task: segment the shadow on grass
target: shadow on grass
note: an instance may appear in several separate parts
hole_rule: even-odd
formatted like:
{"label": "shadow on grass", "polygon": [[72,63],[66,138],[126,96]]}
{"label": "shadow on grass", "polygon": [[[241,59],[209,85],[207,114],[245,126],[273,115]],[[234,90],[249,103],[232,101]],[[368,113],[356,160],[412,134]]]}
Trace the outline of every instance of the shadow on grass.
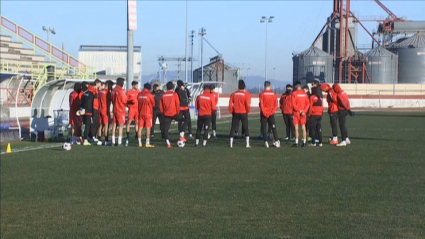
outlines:
{"label": "shadow on grass", "polygon": [[418,115],[400,114],[376,114],[360,113],[356,113],[355,117],[354,118],[357,116],[368,117],[368,116],[375,117],[399,117],[416,118],[425,118],[425,113],[422,115]]}
{"label": "shadow on grass", "polygon": [[380,141],[392,141],[399,142],[404,140],[398,139],[388,139],[376,138],[372,138],[356,137],[348,137],[351,139],[365,140]]}

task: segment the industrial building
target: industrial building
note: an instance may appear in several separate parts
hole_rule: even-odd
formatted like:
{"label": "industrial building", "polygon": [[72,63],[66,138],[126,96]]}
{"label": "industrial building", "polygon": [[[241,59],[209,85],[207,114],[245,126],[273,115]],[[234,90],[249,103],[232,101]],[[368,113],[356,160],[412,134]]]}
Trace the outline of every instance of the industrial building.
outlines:
{"label": "industrial building", "polygon": [[220,93],[225,94],[229,94],[237,90],[238,81],[240,78],[240,69],[236,67],[229,64],[225,64],[223,59],[219,56],[211,58],[209,63],[203,67],[203,75],[202,72],[202,67],[198,68],[193,71],[193,83],[202,82],[222,82],[223,84],[222,88]]}
{"label": "industrial building", "polygon": [[[97,73],[98,78],[103,79],[116,79],[116,77],[121,77],[126,78],[127,66],[127,46],[111,46],[89,45],[81,45],[79,49],[78,56],[79,61],[84,62],[88,66],[93,68]],[[133,65],[134,73],[134,80],[139,81],[141,74],[141,70],[142,66],[141,63],[142,55],[141,50],[141,46],[134,46],[134,67]]]}
{"label": "industrial building", "polygon": [[[332,13],[309,49],[298,53],[293,53],[293,81],[299,81],[305,84],[310,83],[315,78],[319,78],[322,82],[333,83],[362,83],[385,84],[408,83],[425,84],[425,21],[408,21],[395,15],[378,0],[374,0],[388,15],[388,17],[371,20],[379,24],[376,32],[370,33],[356,16],[350,10],[350,0],[334,0]],[[359,26],[373,39],[370,48],[359,48],[357,44],[357,34]]]}

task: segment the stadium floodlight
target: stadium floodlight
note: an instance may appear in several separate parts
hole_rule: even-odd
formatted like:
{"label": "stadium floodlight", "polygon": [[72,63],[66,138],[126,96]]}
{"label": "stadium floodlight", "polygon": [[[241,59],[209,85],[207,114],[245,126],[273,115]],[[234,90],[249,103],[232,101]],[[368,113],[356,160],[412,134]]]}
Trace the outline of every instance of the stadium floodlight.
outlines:
{"label": "stadium floodlight", "polygon": [[265,49],[265,81],[269,80],[268,79],[267,74],[267,46],[268,30],[268,26],[267,28],[268,23],[272,23],[274,16],[266,17],[267,16],[262,16],[260,20],[260,23],[265,23],[266,27],[266,32]]}
{"label": "stadium floodlight", "polygon": [[48,29],[44,26],[43,25],[42,29],[45,33],[46,31],[47,37],[47,41],[49,44],[49,34],[51,33],[55,35],[56,33],[55,29],[53,27],[49,27],[49,29]]}

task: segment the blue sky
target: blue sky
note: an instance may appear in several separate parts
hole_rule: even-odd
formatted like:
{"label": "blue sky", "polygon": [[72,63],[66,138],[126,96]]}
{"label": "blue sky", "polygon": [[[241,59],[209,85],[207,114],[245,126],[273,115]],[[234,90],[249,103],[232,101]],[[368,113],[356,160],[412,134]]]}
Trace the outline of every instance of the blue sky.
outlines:
{"label": "blue sky", "polygon": [[[195,30],[197,33],[202,26],[207,30],[206,39],[222,54],[225,61],[241,67],[243,77],[247,74],[246,68],[250,68],[248,75],[264,75],[265,43],[265,25],[260,23],[261,16],[275,16],[274,22],[268,25],[268,73],[270,78],[286,81],[292,81],[292,52],[304,50],[309,47],[332,11],[332,1],[192,1],[188,2],[188,31]],[[1,5],[1,14],[42,38],[47,36],[42,30],[42,26],[54,27],[58,34],[50,36],[50,42],[59,47],[64,43],[66,51],[77,58],[79,45],[126,45],[126,1],[30,1],[2,0]],[[185,17],[186,1],[137,1],[138,15],[138,28],[134,33],[135,45],[142,46],[143,75],[154,73],[158,70],[157,56],[184,57],[185,51]],[[381,1],[398,16],[405,16],[409,20],[425,20],[425,1]],[[373,1],[360,1],[352,0],[351,9],[357,16],[384,16],[388,15]],[[359,28],[358,44],[371,44],[370,38]],[[204,62],[217,54],[205,43],[204,48]],[[198,38],[194,39],[194,57],[198,58]],[[376,29],[377,23],[369,22],[364,23],[370,31]],[[177,63],[169,63],[169,70],[177,70]],[[197,62],[193,66],[199,66]]]}

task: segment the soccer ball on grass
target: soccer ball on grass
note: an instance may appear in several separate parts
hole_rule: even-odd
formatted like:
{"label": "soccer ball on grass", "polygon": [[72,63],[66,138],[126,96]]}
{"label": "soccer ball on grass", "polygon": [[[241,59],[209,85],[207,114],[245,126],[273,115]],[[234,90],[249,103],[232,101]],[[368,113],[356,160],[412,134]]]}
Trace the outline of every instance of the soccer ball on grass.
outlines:
{"label": "soccer ball on grass", "polygon": [[71,150],[72,146],[71,143],[66,142],[66,143],[63,144],[62,148],[67,151]]}
{"label": "soccer ball on grass", "polygon": [[183,147],[185,146],[185,142],[181,140],[180,139],[177,143],[177,146],[182,148]]}

